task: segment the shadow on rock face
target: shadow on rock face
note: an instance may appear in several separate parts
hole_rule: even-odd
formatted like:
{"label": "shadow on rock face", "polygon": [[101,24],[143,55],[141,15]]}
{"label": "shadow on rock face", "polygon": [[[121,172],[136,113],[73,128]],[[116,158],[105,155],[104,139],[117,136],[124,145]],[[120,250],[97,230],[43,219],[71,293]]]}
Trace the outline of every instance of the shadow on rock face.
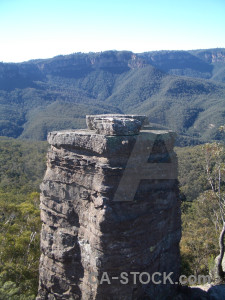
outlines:
{"label": "shadow on rock face", "polygon": [[182,287],[181,286],[179,294],[172,300],[225,300],[225,284],[221,285],[211,286],[206,292],[203,288],[199,288],[195,287],[193,288],[185,286]]}
{"label": "shadow on rock face", "polygon": [[221,285],[212,286],[208,291],[208,295],[210,300],[225,300],[225,284]]}

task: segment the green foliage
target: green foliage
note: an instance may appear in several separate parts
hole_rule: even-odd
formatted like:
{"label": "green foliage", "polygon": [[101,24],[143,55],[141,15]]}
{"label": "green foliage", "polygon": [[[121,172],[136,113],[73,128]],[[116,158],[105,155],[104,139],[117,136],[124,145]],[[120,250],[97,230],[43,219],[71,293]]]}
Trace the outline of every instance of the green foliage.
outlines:
{"label": "green foliage", "polygon": [[[39,193],[32,193],[27,195],[21,194],[17,195],[16,200],[13,193],[0,194],[1,221],[0,240],[0,247],[1,251],[0,258],[0,280],[5,283],[11,281],[18,287],[21,294],[35,294],[37,290],[38,276],[38,260],[40,255],[39,248],[40,241],[39,238],[40,227],[39,206]],[[21,201],[17,201],[19,197]]]}
{"label": "green foliage", "polygon": [[179,175],[180,189],[182,196],[186,201],[193,201],[204,191],[210,188],[205,172],[205,160],[204,153],[202,149],[202,145],[198,145],[200,146],[180,148],[174,148],[178,156]]}
{"label": "green foliage", "polygon": [[24,193],[31,192],[34,190],[38,190],[41,178],[44,172],[45,168],[47,146],[47,142],[36,142],[15,140],[6,138],[0,137],[0,191],[6,191],[15,192],[19,190]]}
{"label": "green foliage", "polygon": [[42,142],[30,142],[1,138],[0,141],[0,240],[0,299],[19,300],[35,299],[38,283],[38,264],[40,253],[40,222],[39,199],[38,187],[45,169],[45,160],[47,145]]}
{"label": "green foliage", "polygon": [[209,272],[209,262],[211,257],[217,257],[219,250],[218,244],[219,232],[220,234],[219,228],[216,223],[215,209],[218,213],[218,208],[217,201],[211,191],[207,191],[201,194],[194,202],[190,204],[189,209],[185,208],[184,212],[182,216],[182,237],[181,244],[182,266],[182,273],[186,275],[207,275]]}
{"label": "green foliage", "polygon": [[[223,223],[221,217],[221,207],[219,201],[220,195],[224,195],[225,189],[224,178],[225,146],[221,144],[214,143],[193,147],[189,147],[182,149],[177,148],[179,164],[179,178],[181,186],[181,190],[189,202],[184,201],[182,207],[182,237],[181,244],[182,266],[182,273],[188,276],[192,274],[198,275],[203,274],[208,274],[212,267],[214,259],[219,253],[219,236]],[[218,186],[219,180],[221,180]]]}
{"label": "green foliage", "polygon": [[19,299],[19,289],[14,282],[9,281],[4,283],[3,285],[1,281],[0,282],[0,287],[1,285],[0,292],[0,299],[8,299],[6,300],[15,299]]}

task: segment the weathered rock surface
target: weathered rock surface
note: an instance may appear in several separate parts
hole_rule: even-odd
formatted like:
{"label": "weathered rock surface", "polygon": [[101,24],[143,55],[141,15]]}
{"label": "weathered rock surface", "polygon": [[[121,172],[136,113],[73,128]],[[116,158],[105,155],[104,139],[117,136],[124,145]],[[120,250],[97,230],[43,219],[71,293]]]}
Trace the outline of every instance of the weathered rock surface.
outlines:
{"label": "weathered rock surface", "polygon": [[[47,170],[41,186],[41,216],[42,220],[40,274],[38,300],[47,299],[118,300],[145,299],[166,299],[173,293],[175,285],[166,284],[142,284],[138,276],[135,284],[134,275],[129,272],[148,272],[151,276],[154,272],[167,273],[173,272],[172,277],[175,283],[178,279],[180,262],[179,249],[179,243],[181,235],[180,210],[179,192],[177,179],[177,159],[173,149],[175,137],[174,133],[169,131],[157,131],[143,128],[144,117],[127,116],[106,116],[88,117],[87,122],[89,129],[55,132],[49,133],[48,140],[51,146],[48,153]],[[129,275],[126,284],[121,284],[123,271]],[[138,181],[137,189],[133,195],[128,193]],[[125,191],[125,196],[115,197],[118,190]],[[148,280],[143,275],[143,281]],[[117,127],[111,124],[119,124]]]}
{"label": "weathered rock surface", "polygon": [[[212,281],[213,282],[216,284],[218,284],[222,282],[222,281],[218,273],[218,268],[217,270],[219,256],[217,256],[214,261],[214,264],[212,268],[211,268],[209,273]],[[223,257],[222,264],[222,269],[225,270],[225,257]]]}
{"label": "weathered rock surface", "polygon": [[119,114],[110,114],[106,115],[87,115],[86,118],[87,125],[89,129],[93,130],[97,133],[99,134],[110,135],[131,135],[138,134],[141,128],[144,124],[147,124],[147,119],[145,116],[137,115],[124,115],[126,116]]}

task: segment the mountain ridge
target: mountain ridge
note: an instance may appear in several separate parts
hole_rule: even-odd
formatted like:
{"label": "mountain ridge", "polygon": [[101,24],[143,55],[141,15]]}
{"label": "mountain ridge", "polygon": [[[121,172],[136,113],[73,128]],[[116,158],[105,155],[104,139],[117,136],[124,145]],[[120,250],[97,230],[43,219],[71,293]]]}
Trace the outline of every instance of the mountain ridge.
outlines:
{"label": "mountain ridge", "polygon": [[20,63],[0,63],[0,135],[14,137],[38,139],[45,140],[47,131],[83,127],[85,123],[84,118],[86,114],[111,113],[142,113],[150,117],[150,122],[157,123],[175,130],[180,134],[199,141],[207,141],[224,138],[216,129],[224,123],[225,110],[224,106],[225,96],[225,49],[208,49],[204,50],[178,51],[156,51],[141,53],[134,53],[130,51],[110,51],[95,53],[78,53],[46,59],[41,59]]}

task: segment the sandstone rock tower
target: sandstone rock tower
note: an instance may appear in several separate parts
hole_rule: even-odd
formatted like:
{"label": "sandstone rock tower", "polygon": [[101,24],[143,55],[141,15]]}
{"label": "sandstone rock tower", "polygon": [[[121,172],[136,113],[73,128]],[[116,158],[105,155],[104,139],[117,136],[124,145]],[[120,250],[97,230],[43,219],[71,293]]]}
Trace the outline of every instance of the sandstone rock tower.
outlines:
{"label": "sandstone rock tower", "polygon": [[[177,158],[173,150],[175,135],[170,131],[153,130],[146,125],[146,120],[145,116],[129,115],[96,115],[86,117],[88,129],[51,132],[48,136],[48,141],[51,146],[48,152],[47,170],[41,186],[41,216],[43,224],[41,235],[41,248],[39,290],[37,299],[123,300],[148,299],[166,299],[175,286],[166,281],[163,285],[163,274],[173,272],[172,279],[176,282],[179,275],[179,243],[181,234],[180,213],[180,206],[177,176]],[[154,278],[155,283],[147,276],[159,272]]]}

